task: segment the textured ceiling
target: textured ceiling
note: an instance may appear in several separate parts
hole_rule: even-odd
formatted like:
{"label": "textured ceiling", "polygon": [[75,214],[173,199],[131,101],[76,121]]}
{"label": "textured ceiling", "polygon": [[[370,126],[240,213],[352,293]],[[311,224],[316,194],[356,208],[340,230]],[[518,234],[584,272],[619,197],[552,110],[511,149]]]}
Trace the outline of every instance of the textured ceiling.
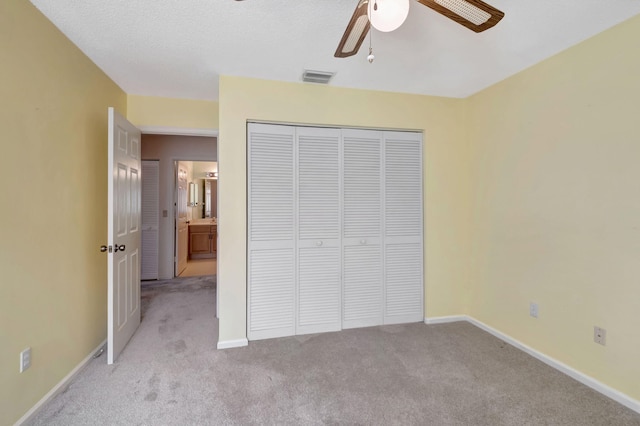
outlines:
{"label": "textured ceiling", "polygon": [[45,15],[121,87],[129,94],[217,100],[219,75],[230,75],[299,82],[304,69],[337,72],[331,84],[337,86],[453,97],[466,97],[523,69],[635,15],[640,13],[640,0],[491,0],[490,4],[505,12],[505,17],[497,26],[483,33],[476,34],[412,0],[408,19],[400,29],[390,33],[373,32],[374,64],[367,63],[368,38],[356,56],[344,59],[333,58],[334,52],[358,0],[30,0]]}

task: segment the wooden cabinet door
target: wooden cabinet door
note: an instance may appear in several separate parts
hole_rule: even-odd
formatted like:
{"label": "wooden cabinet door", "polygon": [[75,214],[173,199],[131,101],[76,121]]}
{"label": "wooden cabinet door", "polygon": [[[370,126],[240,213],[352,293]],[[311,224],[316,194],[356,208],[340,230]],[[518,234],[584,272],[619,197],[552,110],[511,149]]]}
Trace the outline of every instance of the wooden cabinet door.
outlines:
{"label": "wooden cabinet door", "polygon": [[211,237],[209,233],[190,233],[190,254],[205,254],[210,253],[211,241]]}

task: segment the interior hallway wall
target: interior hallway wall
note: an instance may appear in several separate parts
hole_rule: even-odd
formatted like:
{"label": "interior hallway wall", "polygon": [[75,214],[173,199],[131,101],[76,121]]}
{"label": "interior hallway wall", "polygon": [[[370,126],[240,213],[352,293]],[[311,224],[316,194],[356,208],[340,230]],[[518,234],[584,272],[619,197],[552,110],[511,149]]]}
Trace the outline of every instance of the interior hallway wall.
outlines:
{"label": "interior hallway wall", "polygon": [[175,181],[174,160],[195,161],[216,161],[217,139],[213,137],[174,136],[142,134],[142,160],[159,160],[160,176],[160,193],[159,257],[159,279],[172,279],[174,275],[174,252],[175,224],[174,203]]}
{"label": "interior hallway wall", "polygon": [[[0,217],[0,269],[3,275],[0,290],[0,425],[13,424],[40,400],[106,338],[107,302],[107,257],[98,248],[107,241],[107,108],[112,105],[123,115],[127,113],[126,94],[117,86],[27,0],[1,0],[0,5],[0,124],[2,130],[2,145],[0,191],[4,199]],[[32,347],[32,366],[19,374],[19,353],[27,347]]]}

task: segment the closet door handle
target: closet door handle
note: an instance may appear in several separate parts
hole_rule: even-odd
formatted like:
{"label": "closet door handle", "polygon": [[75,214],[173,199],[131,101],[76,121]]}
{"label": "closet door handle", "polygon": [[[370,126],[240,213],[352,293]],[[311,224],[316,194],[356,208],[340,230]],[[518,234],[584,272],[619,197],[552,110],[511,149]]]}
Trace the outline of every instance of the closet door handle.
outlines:
{"label": "closet door handle", "polygon": [[365,245],[367,242],[367,240],[365,239],[361,239],[360,242],[360,244]]}
{"label": "closet door handle", "polygon": [[322,247],[323,243],[321,240],[316,242],[316,246],[320,247],[321,245]]}

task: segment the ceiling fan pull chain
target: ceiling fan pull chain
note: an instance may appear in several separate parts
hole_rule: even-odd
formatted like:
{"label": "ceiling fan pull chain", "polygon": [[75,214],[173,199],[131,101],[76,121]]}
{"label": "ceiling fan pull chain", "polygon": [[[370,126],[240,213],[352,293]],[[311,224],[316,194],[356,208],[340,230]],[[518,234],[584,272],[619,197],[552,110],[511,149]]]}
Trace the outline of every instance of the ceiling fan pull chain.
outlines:
{"label": "ceiling fan pull chain", "polygon": [[372,29],[370,29],[369,32],[369,54],[367,58],[368,62],[372,64],[375,59],[375,56],[372,51]]}

